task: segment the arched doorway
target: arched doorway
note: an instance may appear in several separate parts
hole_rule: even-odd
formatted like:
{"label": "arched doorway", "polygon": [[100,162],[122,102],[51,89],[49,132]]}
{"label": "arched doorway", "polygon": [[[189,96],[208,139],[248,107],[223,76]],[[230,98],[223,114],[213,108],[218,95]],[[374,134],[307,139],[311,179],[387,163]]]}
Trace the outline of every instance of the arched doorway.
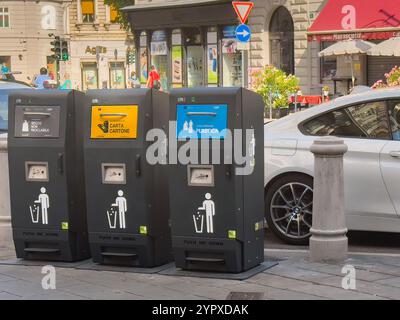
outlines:
{"label": "arched doorway", "polygon": [[269,28],[270,36],[270,44],[271,64],[281,69],[287,73],[294,74],[294,25],[292,17],[289,11],[285,7],[281,6],[274,13],[271,19]]}

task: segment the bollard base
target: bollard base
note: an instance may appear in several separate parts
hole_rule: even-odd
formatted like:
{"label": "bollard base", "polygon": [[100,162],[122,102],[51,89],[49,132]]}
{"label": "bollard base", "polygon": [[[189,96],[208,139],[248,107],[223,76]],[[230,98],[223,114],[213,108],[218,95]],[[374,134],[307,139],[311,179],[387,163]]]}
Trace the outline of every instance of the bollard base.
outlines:
{"label": "bollard base", "polygon": [[313,235],[310,239],[310,260],[313,262],[342,262],[347,259],[348,247],[348,239],[346,236],[330,237],[326,237],[319,235]]}

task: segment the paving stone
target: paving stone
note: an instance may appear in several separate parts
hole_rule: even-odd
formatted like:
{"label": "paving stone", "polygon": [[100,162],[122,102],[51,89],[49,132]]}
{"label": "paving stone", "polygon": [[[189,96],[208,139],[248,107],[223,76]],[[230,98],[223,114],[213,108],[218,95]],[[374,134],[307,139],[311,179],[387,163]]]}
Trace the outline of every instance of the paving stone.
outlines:
{"label": "paving stone", "polygon": [[16,295],[11,294],[6,292],[0,292],[0,301],[5,300],[16,300],[20,299],[20,297]]}
{"label": "paving stone", "polygon": [[269,274],[267,274],[261,277],[251,279],[250,282],[255,283],[261,283],[271,287],[282,289],[290,290],[296,292],[304,293],[317,296],[318,297],[330,299],[348,299],[352,300],[377,299],[382,299],[371,295],[357,292],[350,292],[346,290],[332,286],[327,286],[300,280],[287,278]]}

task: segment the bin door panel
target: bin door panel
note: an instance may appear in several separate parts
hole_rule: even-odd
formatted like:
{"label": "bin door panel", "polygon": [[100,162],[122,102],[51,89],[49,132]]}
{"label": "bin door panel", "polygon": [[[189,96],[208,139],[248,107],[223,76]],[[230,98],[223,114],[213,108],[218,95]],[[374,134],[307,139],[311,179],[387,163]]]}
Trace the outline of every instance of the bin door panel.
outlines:
{"label": "bin door panel", "polygon": [[51,149],[29,147],[22,150],[15,150],[10,153],[10,171],[14,176],[10,181],[13,190],[17,190],[11,194],[11,199],[13,214],[13,226],[23,228],[48,229],[61,230],[63,227],[66,231],[69,225],[68,212],[67,184],[65,173],[60,166],[65,166],[59,162],[63,160],[64,149],[60,148],[49,148]]}
{"label": "bin door panel", "polygon": [[[140,152],[139,150],[131,149],[119,150],[115,152],[111,149],[96,150],[87,150],[86,155],[87,171],[86,175],[92,177],[87,186],[87,192],[90,232],[109,233],[116,233],[137,234],[140,230],[140,226],[146,226],[145,212],[146,206],[145,191],[143,187],[146,175],[143,171],[140,176],[136,176],[136,159]],[[140,155],[140,161],[144,161]]]}

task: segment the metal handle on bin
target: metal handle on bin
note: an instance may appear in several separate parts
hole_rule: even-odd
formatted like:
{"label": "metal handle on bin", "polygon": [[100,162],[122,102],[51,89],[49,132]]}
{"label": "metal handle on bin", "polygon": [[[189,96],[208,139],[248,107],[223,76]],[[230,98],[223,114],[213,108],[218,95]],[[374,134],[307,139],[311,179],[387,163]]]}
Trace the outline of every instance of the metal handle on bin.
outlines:
{"label": "metal handle on bin", "polygon": [[190,116],[212,116],[214,117],[218,114],[214,112],[188,112],[187,115]]}
{"label": "metal handle on bin", "polygon": [[58,171],[59,174],[63,174],[64,170],[64,163],[63,154],[59,153],[58,155],[58,159],[57,163]]}
{"label": "metal handle on bin", "polygon": [[225,173],[226,177],[230,179],[232,175],[232,165],[228,164],[227,166],[226,164],[226,168]]}
{"label": "metal handle on bin", "polygon": [[136,155],[136,175],[138,178],[141,174],[141,157],[140,155]]}
{"label": "metal handle on bin", "polygon": [[100,114],[100,117],[127,117],[128,115],[129,114],[119,113],[103,113],[105,114]]}

